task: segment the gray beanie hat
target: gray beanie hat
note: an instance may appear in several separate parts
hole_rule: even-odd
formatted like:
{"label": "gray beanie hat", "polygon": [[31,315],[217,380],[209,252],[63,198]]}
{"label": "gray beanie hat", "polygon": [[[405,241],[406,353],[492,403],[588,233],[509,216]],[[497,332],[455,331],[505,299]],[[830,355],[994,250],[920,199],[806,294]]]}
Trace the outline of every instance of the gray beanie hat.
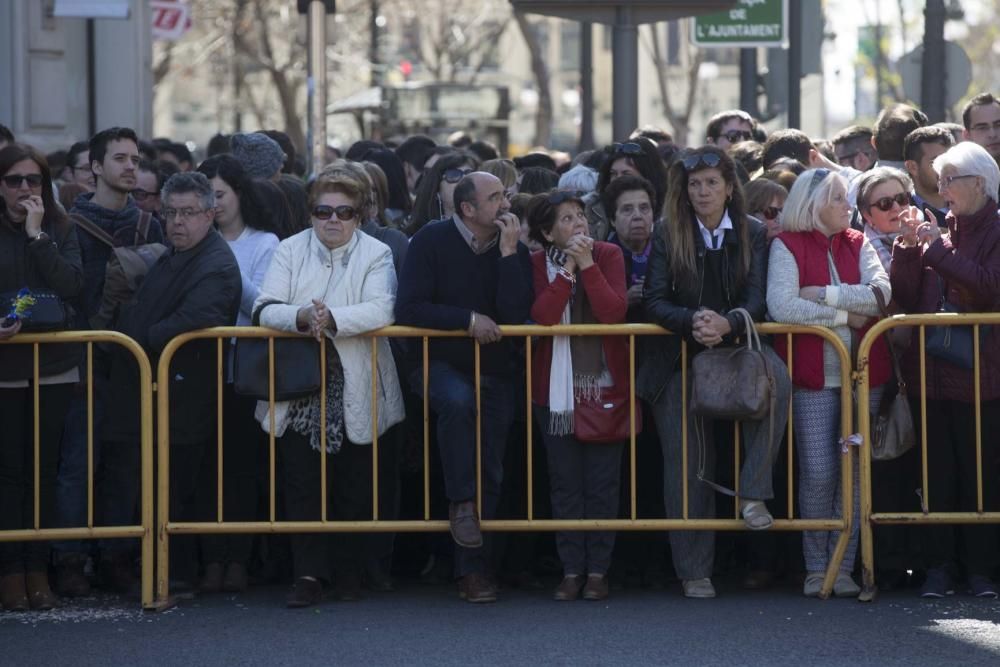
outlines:
{"label": "gray beanie hat", "polygon": [[249,176],[253,178],[270,178],[282,168],[285,160],[285,156],[278,143],[266,135],[257,133],[241,133],[232,135],[231,142],[232,155],[240,162]]}

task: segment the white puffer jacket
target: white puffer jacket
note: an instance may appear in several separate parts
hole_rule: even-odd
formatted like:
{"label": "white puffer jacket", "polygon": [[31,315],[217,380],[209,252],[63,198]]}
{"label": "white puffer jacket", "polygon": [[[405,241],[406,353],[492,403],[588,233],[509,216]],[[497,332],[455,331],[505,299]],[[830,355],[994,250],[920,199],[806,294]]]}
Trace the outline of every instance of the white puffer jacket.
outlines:
{"label": "white puffer jacket", "polygon": [[[279,301],[261,310],[260,326],[291,332],[297,331],[296,316],[300,307],[320,298],[327,306],[336,322],[337,331],[328,333],[340,357],[344,374],[344,418],[348,440],[358,444],[369,444],[372,438],[371,339],[358,335],[392,324],[397,282],[389,247],[357,229],[347,244],[332,251],[322,244],[310,228],[284,240],[277,247],[254,306],[254,310],[267,301]],[[395,366],[387,339],[381,337],[378,341],[378,378],[379,382],[378,435],[404,419],[404,408]],[[275,437],[282,436],[288,424],[288,401],[275,404]],[[270,426],[268,402],[260,401],[254,414],[266,432]]]}

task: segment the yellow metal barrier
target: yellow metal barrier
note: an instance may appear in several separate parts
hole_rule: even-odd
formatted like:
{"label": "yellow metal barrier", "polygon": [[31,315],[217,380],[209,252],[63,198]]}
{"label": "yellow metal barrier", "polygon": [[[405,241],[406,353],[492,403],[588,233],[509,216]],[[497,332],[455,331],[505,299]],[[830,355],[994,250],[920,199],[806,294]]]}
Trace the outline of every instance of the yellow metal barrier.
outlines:
{"label": "yellow metal barrier", "polygon": [[[321,428],[321,519],[317,521],[277,521],[275,504],[274,367],[273,340],[294,337],[298,335],[260,327],[219,327],[186,333],[170,341],[161,354],[157,374],[158,499],[156,601],[159,606],[169,605],[169,535],[192,534],[354,532],[420,532],[449,530],[449,521],[430,519],[430,417],[428,396],[429,370],[429,338],[467,338],[465,331],[449,331],[393,326],[365,334],[372,341],[372,368],[377,368],[377,339],[385,337],[422,338],[423,364],[424,508],[422,520],[383,520],[378,517],[378,492],[377,373],[372,374],[372,433],[373,515],[371,521],[328,521],[326,515],[326,462],[325,427]],[[624,530],[637,531],[682,530],[744,531],[737,498],[733,519],[688,519],[688,474],[683,474],[683,518],[641,519],[637,518],[635,394],[635,336],[673,335],[669,331],[652,324],[622,324],[618,325],[501,325],[503,336],[525,337],[527,477],[527,519],[482,520],[481,527],[487,531]],[[557,335],[628,335],[631,410],[630,467],[631,492],[628,519],[539,520],[534,518],[532,411],[531,381],[532,337]],[[223,382],[222,347],[230,338],[266,338],[270,340],[271,430],[269,437],[269,516],[268,521],[223,522],[222,481],[223,432],[218,427],[217,520],[213,522],[174,522],[169,518],[169,366],[178,348],[196,339],[217,339],[218,360],[216,365],[220,420]],[[853,524],[852,500],[852,451],[846,451],[841,459],[843,517],[805,520],[794,518],[793,449],[792,410],[789,404],[788,439],[788,519],[775,519],[772,530],[797,531],[809,530],[841,531],[826,576],[820,597],[828,597],[845,552]],[[767,323],[757,326],[761,334],[786,335],[790,351],[796,334],[818,335],[834,346],[841,363],[841,436],[845,438],[852,434],[853,408],[850,355],[838,336],[828,328]],[[477,409],[476,461],[477,506],[481,506],[482,449],[480,423],[479,344],[475,344],[475,397]],[[687,345],[682,342],[684,400],[686,405]],[[736,429],[735,463],[739,468],[739,429]],[[687,471],[687,446],[682,448],[682,470]],[[686,409],[681,431],[687,439]],[[321,363],[325,368],[325,351],[321,345]],[[325,405],[325,382],[321,399]]]}
{"label": "yellow metal barrier", "polygon": [[[142,563],[141,568],[141,592],[143,605],[149,608],[153,603],[154,544],[153,539],[153,400],[152,369],[148,358],[139,344],[130,337],[111,331],[68,331],[40,334],[20,334],[4,341],[0,341],[0,345],[31,345],[33,361],[34,481],[34,515],[33,528],[18,530],[0,531],[0,542],[17,541],[139,538],[141,542]],[[87,401],[87,526],[68,528],[40,528],[39,460],[40,456],[39,424],[41,409],[39,398],[39,347],[53,344],[85,344]],[[94,526],[94,417],[93,346],[100,343],[114,344],[127,350],[137,362],[140,378],[140,388],[141,524],[136,526]]]}
{"label": "yellow metal barrier", "polygon": [[[864,440],[861,452],[860,478],[861,486],[861,540],[863,571],[863,588],[860,600],[872,601],[877,593],[874,564],[873,525],[907,524],[912,525],[981,523],[1000,523],[1000,511],[984,511],[983,500],[982,447],[980,384],[980,352],[979,325],[1000,325],[1000,313],[984,313],[968,314],[937,313],[931,314],[897,315],[880,321],[869,330],[859,346],[857,361],[858,405],[867,405],[870,393],[869,360],[872,345],[878,337],[894,328],[902,326],[919,326],[918,342],[920,353],[920,432],[922,512],[875,513],[872,506],[871,433],[872,426],[869,411],[859,410],[859,430]],[[975,512],[931,512],[928,482],[926,381],[925,326],[973,326],[974,356],[973,371],[975,414],[977,479],[977,508]]]}

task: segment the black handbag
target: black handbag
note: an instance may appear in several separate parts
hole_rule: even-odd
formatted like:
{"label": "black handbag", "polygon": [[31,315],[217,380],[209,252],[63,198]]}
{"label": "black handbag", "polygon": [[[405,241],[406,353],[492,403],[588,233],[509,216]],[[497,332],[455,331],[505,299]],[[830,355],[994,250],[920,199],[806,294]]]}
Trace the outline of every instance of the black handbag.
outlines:
{"label": "black handbag", "polygon": [[[276,402],[287,401],[312,395],[320,390],[322,379],[319,342],[310,337],[274,338],[274,398]],[[264,401],[269,400],[269,339],[239,338],[235,347],[234,370],[234,390],[237,394]],[[266,307],[280,302],[266,302],[253,312],[252,324],[259,327],[260,312]]]}
{"label": "black handbag", "polygon": [[[974,328],[970,326],[952,325],[954,326],[928,326],[925,333],[925,349],[927,353],[963,369],[970,370],[974,368],[974,343],[973,336]],[[938,313],[958,313],[958,307],[946,300],[946,288],[939,275],[938,279],[942,290]],[[980,346],[981,350],[983,337],[990,331],[991,326],[982,324],[979,328]]]}
{"label": "black handbag", "polygon": [[[60,297],[51,290],[46,288],[28,288],[30,295],[34,300],[34,304],[30,306],[29,312],[19,317],[22,323],[21,332],[26,333],[39,333],[65,330],[69,328],[72,317],[72,310]],[[22,295],[22,290],[12,290],[0,293],[0,306],[5,314],[13,310],[14,302]]]}

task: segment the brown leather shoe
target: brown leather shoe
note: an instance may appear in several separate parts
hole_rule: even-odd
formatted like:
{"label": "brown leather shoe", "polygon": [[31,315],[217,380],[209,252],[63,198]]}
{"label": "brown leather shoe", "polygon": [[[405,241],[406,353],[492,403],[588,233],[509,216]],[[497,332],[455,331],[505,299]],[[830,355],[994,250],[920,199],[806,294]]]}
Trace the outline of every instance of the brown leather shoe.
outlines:
{"label": "brown leather shoe", "polygon": [[471,603],[486,603],[495,602],[497,597],[495,588],[488,578],[481,574],[477,573],[473,573],[462,577],[459,581],[459,595],[461,599]]}
{"label": "brown leather shoe", "polygon": [[483,541],[474,501],[467,501],[459,503],[450,503],[449,510],[450,532],[456,544],[462,547],[471,548],[477,548],[483,546]]}
{"label": "brown leather shoe", "polygon": [[25,584],[26,592],[31,609],[43,611],[53,609],[58,603],[58,599],[49,587],[48,576],[46,572],[29,572],[25,577]]}
{"label": "brown leather shoe", "polygon": [[222,564],[218,562],[205,564],[203,575],[199,583],[199,591],[204,594],[214,594],[222,592],[224,569]]}
{"label": "brown leather shoe", "polygon": [[554,596],[554,600],[559,601],[572,601],[578,599],[581,590],[583,586],[583,578],[578,575],[567,575],[562,581],[555,590]]}
{"label": "brown leather shoe", "polygon": [[322,585],[319,581],[310,579],[303,577],[299,577],[295,581],[291,590],[286,598],[286,605],[290,608],[301,608],[311,606],[319,603],[322,599]]}
{"label": "brown leather shoe", "polygon": [[230,562],[227,566],[222,584],[222,588],[225,592],[234,593],[241,593],[246,591],[248,587],[248,575],[246,567],[242,563]]}
{"label": "brown leather shoe", "polygon": [[0,577],[0,600],[5,611],[27,611],[30,607],[26,591],[25,575],[22,573],[14,573]]}
{"label": "brown leather shoe", "polygon": [[87,597],[91,591],[90,584],[85,574],[86,557],[81,554],[65,554],[59,559],[56,565],[56,593],[63,597]]}
{"label": "brown leather shoe", "polygon": [[583,599],[591,601],[598,601],[606,599],[609,593],[608,581],[606,576],[600,576],[588,575],[586,583],[583,588]]}

